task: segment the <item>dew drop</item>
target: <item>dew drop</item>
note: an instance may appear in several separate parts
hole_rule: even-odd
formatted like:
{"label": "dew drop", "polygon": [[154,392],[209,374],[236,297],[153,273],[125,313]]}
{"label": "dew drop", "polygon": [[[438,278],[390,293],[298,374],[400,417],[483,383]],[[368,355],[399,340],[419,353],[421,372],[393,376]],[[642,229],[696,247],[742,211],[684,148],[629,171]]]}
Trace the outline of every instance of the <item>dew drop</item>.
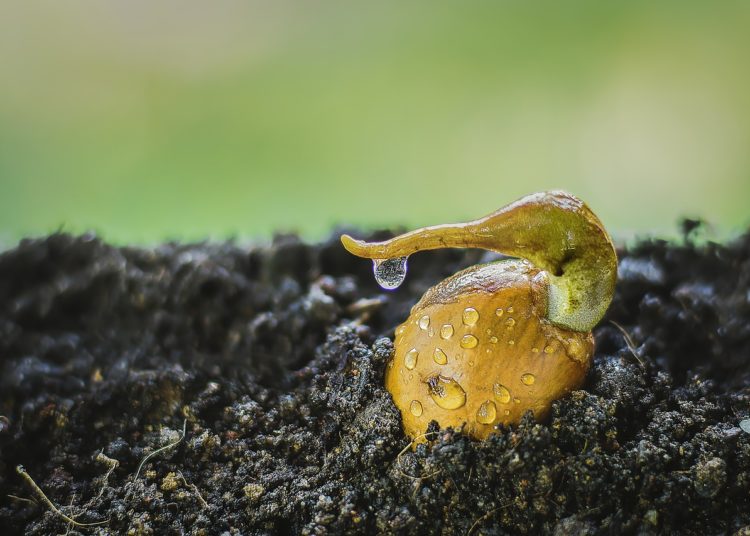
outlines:
{"label": "dew drop", "polygon": [[467,307],[463,312],[463,323],[468,326],[474,326],[477,322],[479,318],[479,314],[477,310],[471,307]]}
{"label": "dew drop", "polygon": [[427,330],[430,324],[430,317],[427,315],[425,315],[420,318],[418,322],[418,326],[423,330]]}
{"label": "dew drop", "polygon": [[423,407],[421,403],[417,400],[413,400],[410,404],[410,411],[414,416],[418,417],[422,415],[423,411]]}
{"label": "dew drop", "polygon": [[446,364],[448,359],[447,356],[443,350],[439,348],[436,348],[433,354],[433,358],[435,362],[436,363],[440,365],[445,365]]}
{"label": "dew drop", "polygon": [[550,354],[554,352],[554,347],[551,345],[547,345],[546,347],[545,345],[544,351],[546,354]]}
{"label": "dew drop", "polygon": [[485,424],[489,424],[493,423],[497,415],[497,411],[495,403],[489,400],[487,400],[481,404],[477,412],[476,418],[478,423]]}
{"label": "dew drop", "polygon": [[504,412],[504,415],[507,416],[510,414],[510,411],[506,409]]}
{"label": "dew drop", "polygon": [[390,290],[398,288],[404,280],[407,272],[407,256],[388,259],[373,259],[373,271],[376,281],[383,289]]}
{"label": "dew drop", "polygon": [[452,325],[450,324],[445,324],[441,326],[440,330],[440,334],[441,338],[446,339],[447,339],[451,338],[454,333],[454,329]]}
{"label": "dew drop", "polygon": [[409,370],[413,370],[416,366],[418,358],[418,352],[416,348],[414,348],[407,352],[404,358],[404,363],[405,367]]}
{"label": "dew drop", "polygon": [[493,336],[489,338],[490,342],[490,343],[495,344],[498,342],[498,338],[494,336]]}
{"label": "dew drop", "polygon": [[438,375],[430,377],[427,381],[430,391],[430,395],[437,405],[444,409],[452,410],[462,407],[466,401],[466,393],[456,380]]}
{"label": "dew drop", "polygon": [[535,381],[535,376],[530,373],[526,373],[521,376],[521,379],[522,383],[528,386],[533,385]]}
{"label": "dew drop", "polygon": [[460,342],[460,347],[467,349],[475,348],[478,343],[478,339],[472,335],[468,334],[463,336]]}
{"label": "dew drop", "polygon": [[514,312],[514,308],[511,306],[507,308],[507,312],[509,313],[513,313]]}
{"label": "dew drop", "polygon": [[515,324],[516,323],[514,319],[509,317],[505,322],[508,329],[513,328]]}
{"label": "dew drop", "polygon": [[531,352],[534,353],[539,353],[539,348],[535,347],[532,347]]}
{"label": "dew drop", "polygon": [[514,398],[513,401],[516,404],[520,404],[520,399],[518,398]]}
{"label": "dew drop", "polygon": [[495,383],[493,387],[493,391],[495,399],[499,402],[503,404],[510,402],[511,398],[510,391],[506,387],[499,383]]}
{"label": "dew drop", "polygon": [[512,339],[508,341],[508,345],[513,346],[515,343],[516,342]]}
{"label": "dew drop", "polygon": [[496,316],[501,317],[503,316],[504,312],[503,308],[497,308],[495,312]]}

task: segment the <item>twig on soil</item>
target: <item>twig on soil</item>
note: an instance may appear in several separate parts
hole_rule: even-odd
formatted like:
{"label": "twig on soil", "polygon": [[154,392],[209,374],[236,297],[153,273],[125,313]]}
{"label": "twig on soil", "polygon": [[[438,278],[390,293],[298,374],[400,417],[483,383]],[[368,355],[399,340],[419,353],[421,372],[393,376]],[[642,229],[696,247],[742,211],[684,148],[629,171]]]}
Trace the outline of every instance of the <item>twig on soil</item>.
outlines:
{"label": "twig on soil", "polygon": [[185,419],[183,425],[182,436],[175,441],[160,448],[147,455],[141,462],[133,480],[135,482],[138,478],[142,468],[147,461],[158,454],[166,450],[174,447],[180,443],[184,439],[186,435],[186,429],[187,419]]}
{"label": "twig on soil", "polygon": [[637,360],[641,367],[645,369],[645,365],[638,353],[635,345],[627,330],[614,320],[610,320],[610,323],[618,329],[622,335],[628,348],[630,352],[635,358]]}
{"label": "twig on soil", "polygon": [[87,527],[103,525],[109,522],[109,519],[101,521],[88,523],[81,523],[63,513],[46,495],[43,491],[26,471],[22,465],[18,465],[16,468],[16,472],[20,475],[50,509],[68,523],[80,527]]}

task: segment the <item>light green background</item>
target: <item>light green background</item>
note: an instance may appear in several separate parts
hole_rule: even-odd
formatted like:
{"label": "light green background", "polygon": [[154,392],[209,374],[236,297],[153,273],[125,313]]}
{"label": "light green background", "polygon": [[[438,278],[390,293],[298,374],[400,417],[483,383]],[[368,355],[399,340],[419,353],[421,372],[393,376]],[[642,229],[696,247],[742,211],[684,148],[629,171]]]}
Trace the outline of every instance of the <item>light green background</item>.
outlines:
{"label": "light green background", "polygon": [[636,233],[675,234],[680,215],[701,216],[713,223],[721,236],[747,227],[750,217],[750,2],[573,2],[551,1],[421,2],[73,1],[9,1],[0,6],[0,244],[58,229],[77,232],[92,229],[114,242],[152,243],[169,238],[269,237],[275,230],[296,230],[315,240],[342,222],[365,227],[432,224],[481,216],[526,193],[551,188],[565,188],[586,200],[617,236]]}

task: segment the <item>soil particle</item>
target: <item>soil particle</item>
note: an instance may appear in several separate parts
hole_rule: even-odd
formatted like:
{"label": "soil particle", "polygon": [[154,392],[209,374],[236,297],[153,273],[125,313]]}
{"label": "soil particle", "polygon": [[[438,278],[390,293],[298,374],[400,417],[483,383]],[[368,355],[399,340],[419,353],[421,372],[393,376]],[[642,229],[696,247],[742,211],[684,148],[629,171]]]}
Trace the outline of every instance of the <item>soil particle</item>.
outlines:
{"label": "soil particle", "polygon": [[[456,430],[429,427],[429,442],[410,450],[398,413],[383,385],[384,368],[392,351],[392,331],[428,287],[465,266],[498,258],[485,252],[448,250],[414,254],[405,284],[397,292],[382,292],[374,282],[370,263],[347,255],[335,237],[320,245],[305,244],[292,235],[279,236],[270,247],[246,249],[232,243],[166,244],[153,249],[115,248],[92,236],[55,235],[23,242],[0,256],[0,526],[2,534],[347,534],[747,534],[750,519],[750,234],[727,244],[695,243],[700,230],[690,225],[682,242],[645,241],[620,254],[620,283],[607,317],[595,330],[596,356],[584,388],[555,403],[548,421],[537,423],[528,414],[519,425],[501,430],[485,442],[473,442]],[[64,515],[93,526],[73,525],[51,510],[15,471],[20,464]]]}

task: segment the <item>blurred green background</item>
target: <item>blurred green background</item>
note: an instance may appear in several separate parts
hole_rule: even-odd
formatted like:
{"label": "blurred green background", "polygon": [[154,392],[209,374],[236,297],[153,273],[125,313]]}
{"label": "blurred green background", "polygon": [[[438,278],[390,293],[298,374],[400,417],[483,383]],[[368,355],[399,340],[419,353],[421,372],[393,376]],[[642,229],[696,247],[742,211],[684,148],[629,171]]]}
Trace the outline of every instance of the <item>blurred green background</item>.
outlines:
{"label": "blurred green background", "polygon": [[0,9],[0,244],[59,229],[77,232],[92,229],[113,242],[153,243],[170,238],[269,238],[274,231],[294,230],[318,240],[341,222],[365,227],[433,224],[478,217],[532,191],[563,187],[586,200],[618,237],[644,233],[675,236],[680,216],[704,216],[723,236],[747,227],[750,217],[750,2],[567,2],[555,1],[419,2],[75,1],[5,1]]}

